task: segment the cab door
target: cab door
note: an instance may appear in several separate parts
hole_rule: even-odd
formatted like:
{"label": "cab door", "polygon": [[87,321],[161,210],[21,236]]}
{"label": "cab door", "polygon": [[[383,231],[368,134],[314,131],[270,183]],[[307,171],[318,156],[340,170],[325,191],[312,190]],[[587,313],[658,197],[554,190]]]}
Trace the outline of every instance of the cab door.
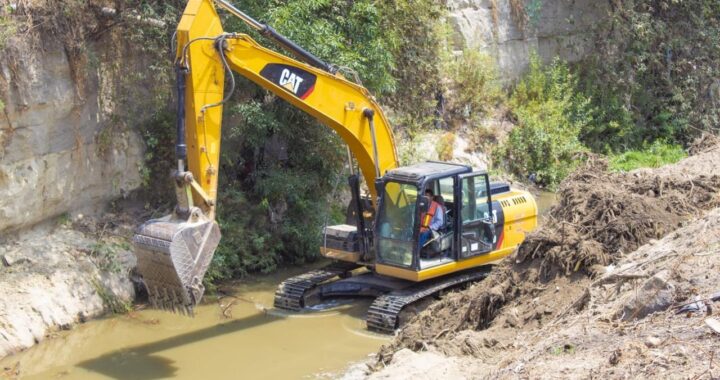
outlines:
{"label": "cab door", "polygon": [[475,172],[459,176],[460,203],[459,210],[458,248],[458,256],[460,260],[491,252],[497,240],[495,228],[497,217],[493,209],[488,175],[484,172]]}

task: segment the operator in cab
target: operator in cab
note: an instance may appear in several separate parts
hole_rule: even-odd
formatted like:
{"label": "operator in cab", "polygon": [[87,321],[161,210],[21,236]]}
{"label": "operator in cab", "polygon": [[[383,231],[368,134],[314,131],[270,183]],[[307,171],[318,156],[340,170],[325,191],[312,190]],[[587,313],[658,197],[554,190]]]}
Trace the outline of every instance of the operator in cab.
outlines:
{"label": "operator in cab", "polygon": [[437,202],[432,189],[426,189],[425,196],[430,206],[429,206],[427,211],[421,215],[421,220],[419,242],[421,249],[433,237],[433,232],[438,232],[445,224],[445,211],[444,206],[439,202]]}

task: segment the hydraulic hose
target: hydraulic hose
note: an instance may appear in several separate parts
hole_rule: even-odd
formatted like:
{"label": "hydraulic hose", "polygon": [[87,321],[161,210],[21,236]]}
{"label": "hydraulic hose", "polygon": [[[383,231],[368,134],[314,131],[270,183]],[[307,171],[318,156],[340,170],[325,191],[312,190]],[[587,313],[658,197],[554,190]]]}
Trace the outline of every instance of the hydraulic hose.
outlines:
{"label": "hydraulic hose", "polygon": [[176,139],[176,155],[179,165],[179,170],[182,170],[182,162],[186,160],[187,156],[187,149],[185,137],[185,101],[186,75],[187,71],[178,63],[176,66],[177,101],[177,118],[176,131],[177,135]]}

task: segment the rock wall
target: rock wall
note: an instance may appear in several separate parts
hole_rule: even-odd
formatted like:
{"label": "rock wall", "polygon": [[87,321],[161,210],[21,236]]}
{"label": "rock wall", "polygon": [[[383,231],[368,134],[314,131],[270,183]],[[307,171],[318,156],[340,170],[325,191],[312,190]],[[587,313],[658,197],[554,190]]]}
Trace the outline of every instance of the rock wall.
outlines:
{"label": "rock wall", "polygon": [[143,144],[137,133],[129,128],[120,128],[113,124],[112,114],[104,103],[109,84],[102,81],[102,73],[111,62],[97,62],[84,68],[91,72],[81,85],[74,79],[76,70],[62,46],[50,45],[33,52],[9,49],[9,53],[0,58],[0,81],[6,84],[2,99],[5,108],[0,115],[0,231],[22,228],[63,213],[99,206],[138,187],[141,183],[140,168],[142,164]]}
{"label": "rock wall", "polygon": [[0,41],[0,358],[31,346],[60,329],[71,328],[72,324],[113,311],[124,311],[136,295],[130,273],[136,262],[128,239],[137,223],[104,211],[102,223],[87,215],[106,208],[111,200],[123,197],[141,185],[145,149],[141,132],[151,117],[168,109],[170,60],[165,49],[162,36],[171,34],[162,22],[146,23],[142,29],[131,20],[114,13],[105,17],[94,2],[18,2],[9,19],[0,0],[0,17],[16,23],[18,32]]}
{"label": "rock wall", "polygon": [[557,56],[571,62],[576,61],[585,56],[593,46],[592,34],[594,26],[609,14],[609,6],[607,1],[577,0],[448,0],[449,22],[453,30],[452,46],[457,52],[467,48],[480,50],[496,58],[499,74],[506,80],[511,81],[520,77],[528,67],[530,55],[534,50],[546,62]]}

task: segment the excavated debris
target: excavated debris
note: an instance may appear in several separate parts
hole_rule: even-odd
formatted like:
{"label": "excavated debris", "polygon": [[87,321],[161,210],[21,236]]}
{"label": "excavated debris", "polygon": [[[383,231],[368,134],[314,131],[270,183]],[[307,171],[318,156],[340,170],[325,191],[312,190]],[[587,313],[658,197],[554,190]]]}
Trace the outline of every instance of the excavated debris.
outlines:
{"label": "excavated debris", "polygon": [[[683,226],[686,221],[706,210],[720,206],[720,176],[715,163],[720,161],[720,153],[706,148],[703,159],[712,170],[690,169],[680,163],[656,170],[642,170],[626,173],[610,173],[606,161],[592,156],[586,164],[563,182],[558,193],[558,204],[551,209],[542,227],[530,234],[514,255],[496,267],[490,277],[466,290],[450,294],[413,319],[399,334],[392,344],[383,348],[379,356],[380,361],[387,363],[395,352],[403,348],[422,350],[433,344],[449,355],[476,355],[479,346],[490,347],[501,345],[495,338],[478,343],[438,344],[442,341],[462,342],[463,330],[482,330],[497,326],[531,329],[542,325],[550,317],[565,313],[571,309],[580,310],[587,304],[586,289],[592,280],[605,272],[605,268],[653,239],[657,239]],[[501,340],[503,335],[500,331],[496,337]]]}

